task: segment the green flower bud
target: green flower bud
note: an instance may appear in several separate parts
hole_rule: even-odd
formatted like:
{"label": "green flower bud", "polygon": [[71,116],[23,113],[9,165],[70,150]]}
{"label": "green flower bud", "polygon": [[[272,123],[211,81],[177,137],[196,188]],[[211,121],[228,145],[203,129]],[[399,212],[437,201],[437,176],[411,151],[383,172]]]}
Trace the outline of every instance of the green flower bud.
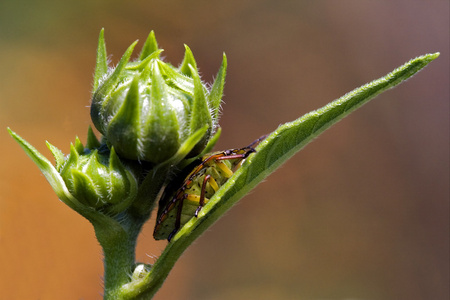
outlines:
{"label": "green flower bud", "polygon": [[114,148],[109,149],[104,143],[99,142],[89,127],[87,144],[85,147],[77,137],[75,143],[71,145],[70,153],[66,157],[62,151],[47,142],[48,147],[54,156],[56,164],[54,165],[26,141],[8,128],[9,133],[19,144],[36,164],[48,181],[58,196],[60,200],[91,221],[107,222],[104,216],[115,216],[127,209],[138,201],[138,184],[142,178],[142,169],[133,162],[122,162],[116,154]]}
{"label": "green flower bud", "polygon": [[157,164],[167,160],[174,156],[186,140],[201,130],[208,128],[202,139],[193,147],[188,156],[195,156],[201,153],[214,133],[217,127],[219,108],[223,92],[227,58],[223,55],[223,61],[217,77],[211,88],[201,81],[193,55],[189,47],[185,46],[185,54],[182,64],[177,68],[168,63],[163,62],[159,56],[163,49],[159,49],[153,31],[149,35],[137,60],[133,62],[129,61],[136,42],[131,45],[121,59],[115,69],[108,70],[108,66],[105,43],[102,30],[100,34],[96,68],[94,78],[94,89],[91,107],[91,117],[95,126],[104,136],[109,146],[114,148],[119,156],[134,160],[146,161]]}
{"label": "green flower bud", "polygon": [[131,205],[137,194],[138,183],[133,173],[124,166],[115,152],[114,147],[110,150],[106,147],[101,145],[95,137],[90,129],[86,149],[77,137],[74,144],[71,145],[70,154],[65,157],[60,150],[48,143],[48,145],[56,160],[56,169],[59,173],[71,195],[82,204],[96,210],[114,214],[121,212]]}

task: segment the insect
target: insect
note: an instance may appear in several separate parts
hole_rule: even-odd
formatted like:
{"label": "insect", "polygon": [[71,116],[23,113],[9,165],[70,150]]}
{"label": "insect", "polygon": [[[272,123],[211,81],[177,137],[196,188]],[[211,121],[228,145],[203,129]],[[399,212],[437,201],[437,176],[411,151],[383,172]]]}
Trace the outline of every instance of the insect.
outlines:
{"label": "insect", "polygon": [[[254,146],[261,142],[267,136],[263,136],[246,147],[210,153],[204,156],[198,161],[194,165],[191,172],[186,176],[184,180],[179,186],[175,193],[163,196],[161,201],[156,224],[153,235],[156,240],[168,239],[170,241],[182,226],[190,220],[193,216],[197,217],[202,208],[217,191],[234,173],[242,164],[249,155],[255,152]],[[169,188],[168,190],[174,190]]]}

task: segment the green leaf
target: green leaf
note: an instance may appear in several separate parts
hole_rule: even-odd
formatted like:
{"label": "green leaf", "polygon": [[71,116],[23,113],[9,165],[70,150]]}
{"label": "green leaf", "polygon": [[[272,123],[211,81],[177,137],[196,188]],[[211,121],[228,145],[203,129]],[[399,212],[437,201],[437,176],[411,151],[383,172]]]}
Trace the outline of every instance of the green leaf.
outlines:
{"label": "green leaf", "polygon": [[[203,232],[203,228],[209,226],[222,215],[241,198],[296,153],[327,129],[369,101],[382,92],[397,85],[410,77],[423,68],[440,54],[435,53],[421,56],[410,61],[383,77],[373,81],[348,93],[342,97],[317,110],[309,113],[294,121],[282,125],[272,133],[256,148],[257,152],[249,157],[245,162],[211,199],[199,213],[198,220],[192,219],[191,229],[186,228],[186,231],[199,231]],[[174,238],[183,234],[182,230]],[[200,225],[203,221],[206,225]]]}
{"label": "green leaf", "polygon": [[122,288],[124,298],[129,299],[138,296],[142,299],[150,299],[160,287],[176,261],[190,244],[217,220],[233,205],[247,193],[307,144],[331,126],[384,91],[402,82],[420,70],[433,60],[438,57],[439,53],[422,55],[410,61],[383,77],[356,89],[331,103],[292,122],[282,125],[257,146],[257,152],[248,157],[242,167],[237,170],[234,174],[214,195],[198,214],[198,218],[193,217],[173,238],[147,275],[139,281],[129,283]]}

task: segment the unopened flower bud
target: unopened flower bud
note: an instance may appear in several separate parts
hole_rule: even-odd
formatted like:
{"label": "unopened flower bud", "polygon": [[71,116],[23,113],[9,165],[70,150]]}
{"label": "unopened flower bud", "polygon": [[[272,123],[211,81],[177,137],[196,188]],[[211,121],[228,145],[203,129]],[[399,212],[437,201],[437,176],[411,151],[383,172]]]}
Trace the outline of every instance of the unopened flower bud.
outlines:
{"label": "unopened flower bud", "polygon": [[137,180],[132,172],[124,166],[115,152],[113,147],[110,151],[107,147],[91,148],[92,143],[95,147],[101,144],[94,140],[92,131],[89,131],[89,135],[88,142],[85,148],[78,138],[71,146],[70,153],[65,158],[60,150],[48,143],[50,149],[54,155],[56,160],[56,169],[60,174],[68,190],[74,198],[84,205],[99,210],[110,213],[118,213],[126,209],[132,203],[136,196],[138,184]]}
{"label": "unopened flower bud", "polygon": [[190,49],[186,46],[184,60],[178,68],[164,62],[160,58],[161,49],[159,49],[153,32],[149,34],[137,61],[129,62],[135,43],[130,46],[123,56],[115,69],[108,70],[106,50],[102,30],[99,40],[96,71],[94,77],[94,90],[91,107],[91,117],[95,126],[104,136],[109,146],[114,148],[118,155],[127,159],[145,161],[157,164],[173,157],[184,142],[195,133],[207,127],[205,135],[193,148],[189,156],[199,155],[213,134],[217,125],[219,108],[222,97],[226,67],[226,60],[225,56],[214,84],[209,88],[201,81],[195,60]]}

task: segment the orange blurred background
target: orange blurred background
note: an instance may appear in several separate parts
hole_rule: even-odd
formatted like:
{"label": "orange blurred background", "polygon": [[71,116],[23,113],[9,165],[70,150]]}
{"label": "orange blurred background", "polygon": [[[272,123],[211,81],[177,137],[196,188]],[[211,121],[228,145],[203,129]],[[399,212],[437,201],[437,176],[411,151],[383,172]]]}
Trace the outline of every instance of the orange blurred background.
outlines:
{"label": "orange blurred background", "polygon": [[[322,106],[356,87],[381,76],[414,57],[425,53],[441,51],[441,56],[415,77],[394,90],[385,93],[325,133],[259,186],[207,232],[182,256],[155,299],[260,299],[449,299],[449,2],[441,0],[359,1],[291,1],[285,0],[249,1],[53,1],[1,0],[0,6],[0,136],[1,140],[0,217],[0,299],[101,299],[102,254],[90,224],[59,201],[38,169],[6,132],[6,126],[11,127],[50,159],[45,139],[67,152],[76,135],[85,141],[88,124],[90,93],[99,30],[104,26],[108,53],[115,64],[134,39],[143,41],[152,28],[167,60],[176,65],[182,61],[185,42],[192,49],[204,80],[211,82],[220,65],[223,50],[227,53],[229,65],[221,123],[223,130],[217,149],[241,147],[284,123]],[[137,252],[138,260],[151,264],[166,244],[152,239],[153,218],[140,236]]]}

